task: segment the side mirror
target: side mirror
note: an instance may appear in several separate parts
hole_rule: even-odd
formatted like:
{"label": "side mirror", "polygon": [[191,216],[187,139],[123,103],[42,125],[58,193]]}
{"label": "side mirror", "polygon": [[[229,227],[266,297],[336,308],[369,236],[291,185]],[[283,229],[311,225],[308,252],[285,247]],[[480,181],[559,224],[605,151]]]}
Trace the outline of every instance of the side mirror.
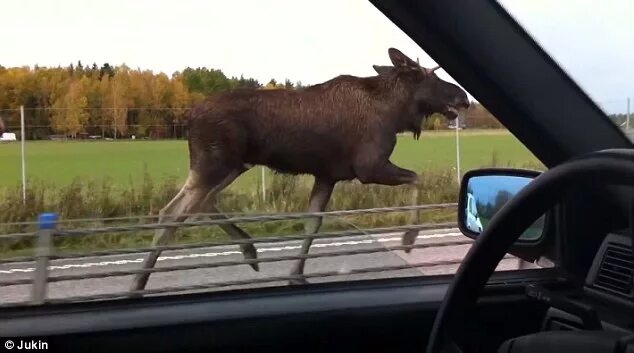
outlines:
{"label": "side mirror", "polygon": [[[523,188],[531,182],[535,177],[539,176],[540,172],[528,170],[495,168],[468,171],[464,176],[461,183],[458,207],[458,225],[462,233],[468,237],[474,239],[486,229],[488,223],[497,212]],[[540,241],[545,233],[547,215],[543,215],[521,235],[516,244],[534,244]]]}

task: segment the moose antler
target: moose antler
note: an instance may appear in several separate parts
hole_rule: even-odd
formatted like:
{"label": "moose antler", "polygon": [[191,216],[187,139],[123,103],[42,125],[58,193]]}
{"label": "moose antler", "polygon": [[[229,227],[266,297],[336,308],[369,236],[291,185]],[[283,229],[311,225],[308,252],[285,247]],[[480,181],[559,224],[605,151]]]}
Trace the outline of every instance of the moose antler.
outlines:
{"label": "moose antler", "polygon": [[436,67],[430,69],[424,68],[424,69],[427,74],[431,74],[435,71],[440,68],[440,66],[436,66]]}
{"label": "moose antler", "polygon": [[424,68],[420,66],[419,57],[417,57],[416,60],[417,65],[423,69],[426,73],[430,74],[434,72],[435,71],[441,67],[439,66],[437,66],[431,69]]}

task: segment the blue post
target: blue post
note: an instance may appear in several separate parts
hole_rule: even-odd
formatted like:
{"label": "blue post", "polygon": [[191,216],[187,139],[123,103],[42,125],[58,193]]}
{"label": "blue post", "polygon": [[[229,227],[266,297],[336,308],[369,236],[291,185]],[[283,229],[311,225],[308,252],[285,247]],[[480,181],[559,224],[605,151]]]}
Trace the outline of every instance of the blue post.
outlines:
{"label": "blue post", "polygon": [[57,224],[58,216],[56,213],[43,213],[38,216],[38,235],[36,253],[36,267],[33,281],[32,302],[34,304],[43,304],[46,296],[48,280],[48,273],[49,259],[52,253],[52,236]]}
{"label": "blue post", "polygon": [[38,225],[40,230],[44,229],[49,230],[55,229],[57,223],[58,217],[59,216],[55,213],[43,213],[39,215],[38,220]]}

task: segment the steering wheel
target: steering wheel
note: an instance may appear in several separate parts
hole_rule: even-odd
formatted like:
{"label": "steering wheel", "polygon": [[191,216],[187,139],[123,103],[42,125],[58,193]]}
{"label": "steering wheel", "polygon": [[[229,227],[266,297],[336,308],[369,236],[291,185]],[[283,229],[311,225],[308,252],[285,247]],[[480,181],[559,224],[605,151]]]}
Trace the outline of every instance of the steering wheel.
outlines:
{"label": "steering wheel", "polygon": [[[471,312],[475,307],[477,299],[484,288],[489,278],[510,248],[523,232],[527,228],[556,203],[571,184],[582,183],[625,185],[634,185],[634,149],[612,149],[590,153],[566,162],[543,173],[526,186],[497,213],[492,218],[484,232],[479,235],[462,262],[447,293],[436,317],[427,348],[427,353],[461,352],[456,340],[458,333],[465,332],[465,314]],[[547,352],[555,348],[577,352],[598,351],[596,347],[589,347],[586,339],[574,332],[546,332],[530,335],[532,344],[542,343],[539,352]],[[593,341],[600,341],[608,346],[612,343],[609,352],[613,350],[615,337],[602,332],[591,334],[602,336]],[[516,351],[506,346],[505,352]],[[566,340],[559,336],[571,336]],[[564,341],[570,345],[562,347]]]}

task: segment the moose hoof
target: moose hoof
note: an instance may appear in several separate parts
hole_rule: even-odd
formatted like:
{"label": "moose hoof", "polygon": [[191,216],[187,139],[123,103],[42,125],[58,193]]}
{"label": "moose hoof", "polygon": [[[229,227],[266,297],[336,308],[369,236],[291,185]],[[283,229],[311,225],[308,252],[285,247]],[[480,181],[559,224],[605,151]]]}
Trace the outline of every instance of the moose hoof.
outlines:
{"label": "moose hoof", "polygon": [[[412,246],[415,242],[419,232],[418,230],[409,230],[403,234],[402,239],[402,245],[405,246]],[[412,248],[411,247],[404,249],[404,252],[409,254],[412,250]]]}
{"label": "moose hoof", "polygon": [[[247,245],[242,246],[242,250],[243,254],[245,260],[256,260],[257,258],[257,251],[253,245],[249,244]],[[255,262],[253,263],[249,263],[250,266],[257,272],[259,272],[259,263]]]}
{"label": "moose hoof", "polygon": [[[136,292],[141,291],[146,289],[147,283],[149,278],[141,276],[142,277],[136,278],[135,278],[129,290],[132,292]],[[139,297],[143,295],[138,293],[134,293],[129,296],[131,297]]]}
{"label": "moose hoof", "polygon": [[128,298],[133,299],[138,299],[143,297],[143,294],[139,293],[135,293],[128,295]]}
{"label": "moose hoof", "polygon": [[130,292],[133,292],[126,296],[129,298],[133,298],[134,299],[143,297],[143,294],[137,292],[144,290],[145,288],[145,283],[141,284],[142,283],[134,283],[130,288]]}

